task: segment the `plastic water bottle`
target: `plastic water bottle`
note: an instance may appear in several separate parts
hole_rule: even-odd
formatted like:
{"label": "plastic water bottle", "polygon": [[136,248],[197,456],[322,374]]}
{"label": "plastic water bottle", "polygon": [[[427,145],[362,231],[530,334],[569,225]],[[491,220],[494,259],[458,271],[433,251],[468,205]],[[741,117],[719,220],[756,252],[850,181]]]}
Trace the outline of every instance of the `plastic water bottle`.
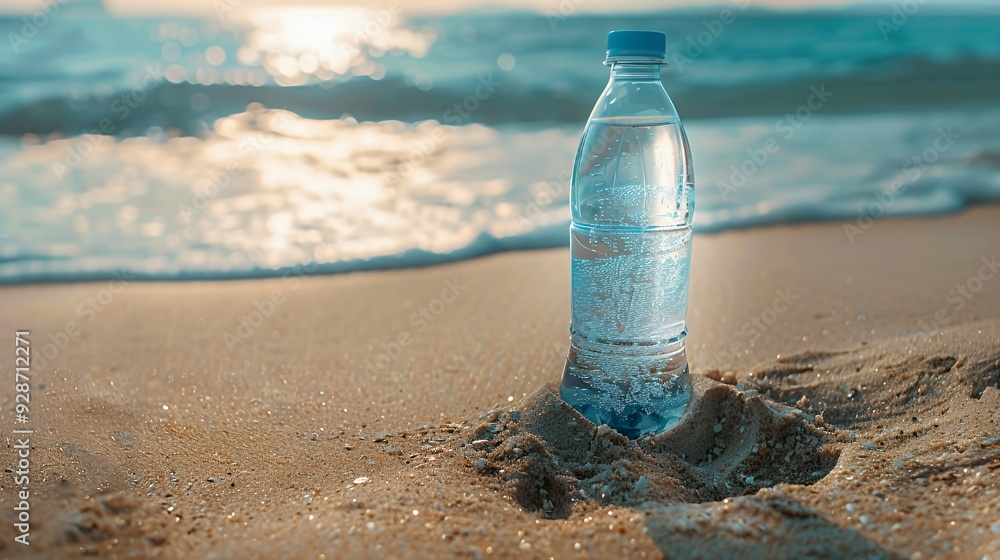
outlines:
{"label": "plastic water bottle", "polygon": [[690,381],[684,345],[694,202],[693,172],[688,142],[676,111],[660,80],[660,67],[665,64],[665,34],[652,31],[616,31],[609,33],[606,64],[611,66],[611,78],[589,118],[575,161],[571,194],[572,319],[570,348],[561,383],[561,397],[597,425],[606,424],[632,439],[665,431],[681,417],[690,398]]}

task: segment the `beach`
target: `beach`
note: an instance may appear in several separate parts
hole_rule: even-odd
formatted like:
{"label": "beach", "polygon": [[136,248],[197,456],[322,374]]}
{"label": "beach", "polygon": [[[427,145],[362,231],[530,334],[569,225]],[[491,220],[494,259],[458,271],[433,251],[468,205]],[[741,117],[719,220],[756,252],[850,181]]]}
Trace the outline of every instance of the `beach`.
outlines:
{"label": "beach", "polygon": [[[0,483],[1,557],[316,558],[1000,558],[1000,339],[1000,277],[995,265],[1000,244],[1000,206],[984,206],[936,218],[874,220],[850,236],[842,222],[782,225],[694,236],[688,346],[696,398],[675,430],[637,442],[591,424],[559,401],[557,385],[567,348],[569,260],[566,249],[503,253],[437,266],[321,276],[303,274],[252,280],[149,282],[122,276],[110,281],[1,286],[0,325],[8,342],[0,363],[12,379],[15,331],[31,332],[30,548],[14,543],[16,492],[9,475]],[[2,391],[2,425],[14,426],[14,392],[10,383]],[[8,463],[19,442],[8,434]]]}
{"label": "beach", "polygon": [[[0,56],[0,335],[0,423],[6,431],[0,490],[0,558],[620,559],[849,558],[1000,560],[1000,138],[996,133],[1000,11],[982,2],[937,5],[869,0],[834,7],[827,2],[612,2],[492,3],[229,0],[18,2],[0,6],[0,30],[11,45]],[[622,384],[589,383],[653,403],[662,388],[629,375],[690,370],[691,400],[646,416],[681,420],[655,437],[593,424],[561,399],[560,384],[569,349],[572,290],[577,348],[592,340],[616,359],[572,363],[567,387],[598,365]],[[576,263],[570,280],[571,222]]]}

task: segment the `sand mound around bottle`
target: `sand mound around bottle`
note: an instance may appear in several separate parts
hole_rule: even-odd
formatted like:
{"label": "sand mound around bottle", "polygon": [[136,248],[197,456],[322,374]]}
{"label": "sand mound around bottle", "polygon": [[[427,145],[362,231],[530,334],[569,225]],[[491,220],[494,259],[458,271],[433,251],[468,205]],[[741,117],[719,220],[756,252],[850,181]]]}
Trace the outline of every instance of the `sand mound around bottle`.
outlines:
{"label": "sand mound around bottle", "polygon": [[[1000,524],[997,520],[1000,441],[996,411],[1000,405],[1000,344],[998,322],[981,322],[944,329],[931,338],[922,334],[881,340],[838,351],[808,351],[764,362],[741,372],[714,371],[692,376],[694,399],[681,423],[662,435],[631,441],[605,426],[597,427],[560,400],[557,387],[547,386],[508,408],[494,410],[463,439],[465,450],[474,468],[525,509],[541,517],[593,523],[617,505],[641,514],[643,532],[669,558],[889,558],[921,552],[933,557],[980,558],[1000,555]],[[941,531],[947,528],[964,532],[961,542]]]}
{"label": "sand mound around bottle", "polygon": [[470,460],[483,476],[498,478],[513,499],[525,508],[555,519],[570,516],[574,503],[592,502],[604,505],[634,506],[651,500],[660,504],[709,502],[751,493],[784,481],[808,485],[822,478],[836,465],[840,446],[850,436],[796,409],[762,399],[755,391],[745,392],[701,376],[693,376],[694,397],[685,416],[672,430],[654,437],[630,440],[607,426],[596,426],[560,399],[557,386],[545,386],[508,409],[492,411],[470,437]]}

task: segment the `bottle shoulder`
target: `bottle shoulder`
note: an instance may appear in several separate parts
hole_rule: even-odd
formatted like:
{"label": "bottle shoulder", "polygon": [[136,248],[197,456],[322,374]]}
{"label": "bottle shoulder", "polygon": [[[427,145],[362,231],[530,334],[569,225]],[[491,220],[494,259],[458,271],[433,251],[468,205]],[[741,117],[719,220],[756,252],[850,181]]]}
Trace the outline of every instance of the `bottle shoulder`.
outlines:
{"label": "bottle shoulder", "polygon": [[668,230],[690,226],[694,205],[694,180],[692,160],[687,136],[672,103],[661,84],[636,86],[635,82],[618,84],[613,81],[602,95],[584,130],[574,163],[570,199],[574,223],[592,226],[620,228],[662,228]]}
{"label": "bottle shoulder", "polygon": [[675,107],[661,82],[657,80],[643,81],[629,81],[611,80],[599,98],[590,116],[590,121],[604,121],[626,126],[666,124],[679,124],[680,119]]}

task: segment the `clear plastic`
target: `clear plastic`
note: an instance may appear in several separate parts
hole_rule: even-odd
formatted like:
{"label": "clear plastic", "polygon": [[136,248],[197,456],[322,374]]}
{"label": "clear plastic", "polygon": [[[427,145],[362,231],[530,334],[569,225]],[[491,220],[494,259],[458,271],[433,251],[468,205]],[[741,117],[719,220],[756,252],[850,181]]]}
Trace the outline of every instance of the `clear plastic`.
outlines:
{"label": "clear plastic", "polygon": [[679,118],[659,78],[662,59],[643,57],[610,58],[611,78],[590,116],[575,160],[571,197],[572,310],[571,344],[561,383],[561,397],[596,424],[607,424],[630,438],[663,432],[681,418],[690,398],[690,382],[684,345],[691,248],[691,226],[694,207],[693,172],[688,142]]}

